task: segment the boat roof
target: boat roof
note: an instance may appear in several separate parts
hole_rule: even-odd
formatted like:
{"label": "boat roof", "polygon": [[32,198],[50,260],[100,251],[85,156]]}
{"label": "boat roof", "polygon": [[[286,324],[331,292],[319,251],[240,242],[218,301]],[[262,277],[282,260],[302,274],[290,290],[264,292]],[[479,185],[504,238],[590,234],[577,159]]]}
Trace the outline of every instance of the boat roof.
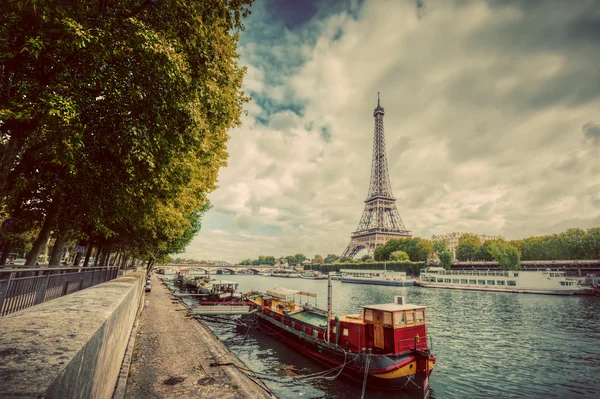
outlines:
{"label": "boat roof", "polygon": [[303,311],[305,312],[301,312],[289,315],[289,317],[305,323],[309,324],[313,326],[322,328],[323,326],[327,324],[327,317],[309,312]]}
{"label": "boat roof", "polygon": [[238,282],[227,280],[212,280],[209,282],[213,284],[213,285],[217,284],[218,285],[230,285],[239,284]]}
{"label": "boat roof", "polygon": [[286,288],[274,288],[276,289],[266,291],[267,294],[277,298],[285,298],[288,296],[300,293],[300,291],[288,289]]}
{"label": "boat roof", "polygon": [[365,309],[368,309],[394,312],[395,311],[402,311],[406,310],[423,309],[427,306],[409,304],[399,305],[390,303],[388,304],[380,304],[361,306]]}

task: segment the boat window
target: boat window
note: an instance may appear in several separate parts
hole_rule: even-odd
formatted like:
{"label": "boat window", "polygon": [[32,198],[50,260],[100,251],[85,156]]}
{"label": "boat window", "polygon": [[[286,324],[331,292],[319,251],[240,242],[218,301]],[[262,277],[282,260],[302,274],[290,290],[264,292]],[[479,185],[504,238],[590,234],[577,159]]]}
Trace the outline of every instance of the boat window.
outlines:
{"label": "boat window", "polygon": [[451,283],[451,279],[444,279],[444,282],[447,283]]}
{"label": "boat window", "polygon": [[467,279],[461,279],[460,282],[462,284],[467,284]]}
{"label": "boat window", "polygon": [[392,313],[390,312],[384,312],[384,313],[383,323],[386,324],[391,325],[392,323]]}
{"label": "boat window", "polygon": [[424,311],[422,310],[417,310],[416,313],[416,321],[417,323],[422,322],[424,322]]}
{"label": "boat window", "polygon": [[332,328],[332,332],[333,334],[337,334],[337,326],[333,326]]}
{"label": "boat window", "polygon": [[295,328],[295,321],[291,321],[290,326],[293,328]]}
{"label": "boat window", "polygon": [[509,280],[508,282],[508,286],[516,286],[516,281]]}
{"label": "boat window", "polygon": [[365,321],[373,321],[373,311],[370,309],[365,309]]}
{"label": "boat window", "polygon": [[478,280],[478,284],[481,285],[485,285],[485,280]]}
{"label": "boat window", "polygon": [[394,313],[394,324],[397,325],[404,325],[404,312],[398,312]]}
{"label": "boat window", "polygon": [[562,281],[559,283],[563,286],[567,285],[566,284],[566,282]]}
{"label": "boat window", "polygon": [[459,283],[459,279],[452,279],[452,283],[457,284]]}
{"label": "boat window", "polygon": [[343,336],[347,336],[349,335],[349,331],[348,328],[344,328],[343,331]]}
{"label": "boat window", "polygon": [[506,285],[505,284],[505,281],[503,280],[497,280],[497,285],[502,286]]}
{"label": "boat window", "polygon": [[408,324],[412,324],[414,323],[414,319],[415,317],[414,312],[407,312],[406,315],[406,323]]}
{"label": "boat window", "polygon": [[495,285],[495,280],[487,280],[487,285]]}
{"label": "boat window", "polygon": [[514,277],[518,277],[518,274],[520,273],[514,273]]}
{"label": "boat window", "polygon": [[476,280],[469,280],[469,284],[476,284]]}
{"label": "boat window", "polygon": [[318,338],[318,335],[319,331],[315,329],[312,331],[312,333],[313,337]]}

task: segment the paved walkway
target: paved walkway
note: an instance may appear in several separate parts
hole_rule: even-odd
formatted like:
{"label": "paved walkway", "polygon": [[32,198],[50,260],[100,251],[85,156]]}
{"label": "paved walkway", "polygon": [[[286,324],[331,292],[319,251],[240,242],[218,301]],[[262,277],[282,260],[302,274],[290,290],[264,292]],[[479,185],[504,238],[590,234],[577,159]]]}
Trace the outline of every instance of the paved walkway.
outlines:
{"label": "paved walkway", "polygon": [[210,363],[233,363],[243,366],[209,330],[196,320],[185,318],[185,307],[170,292],[154,274],[152,280],[152,292],[146,294],[146,306],[142,313],[125,394],[125,398],[216,398],[220,399],[239,398],[274,398],[233,365],[212,367]]}

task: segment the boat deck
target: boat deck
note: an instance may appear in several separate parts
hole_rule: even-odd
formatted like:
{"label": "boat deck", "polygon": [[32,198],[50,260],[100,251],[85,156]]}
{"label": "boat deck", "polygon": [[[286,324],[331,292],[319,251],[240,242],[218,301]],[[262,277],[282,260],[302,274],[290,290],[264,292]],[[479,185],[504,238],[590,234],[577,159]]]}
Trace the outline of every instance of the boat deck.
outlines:
{"label": "boat deck", "polygon": [[304,311],[306,312],[302,312],[294,314],[289,314],[288,317],[295,319],[304,323],[309,324],[315,327],[323,328],[327,323],[327,318],[324,316]]}

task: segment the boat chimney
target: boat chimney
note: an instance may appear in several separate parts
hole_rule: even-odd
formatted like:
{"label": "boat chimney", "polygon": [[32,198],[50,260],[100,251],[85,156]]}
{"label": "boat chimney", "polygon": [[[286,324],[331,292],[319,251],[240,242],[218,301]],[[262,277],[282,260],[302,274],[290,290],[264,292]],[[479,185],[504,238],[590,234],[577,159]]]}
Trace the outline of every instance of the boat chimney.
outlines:
{"label": "boat chimney", "polygon": [[399,305],[404,305],[406,304],[406,300],[405,296],[394,296],[394,304]]}
{"label": "boat chimney", "polygon": [[[332,274],[328,273],[328,306],[327,327],[327,342],[331,343],[331,327],[332,307],[332,290],[331,275]],[[336,333],[337,335],[337,330]]]}

